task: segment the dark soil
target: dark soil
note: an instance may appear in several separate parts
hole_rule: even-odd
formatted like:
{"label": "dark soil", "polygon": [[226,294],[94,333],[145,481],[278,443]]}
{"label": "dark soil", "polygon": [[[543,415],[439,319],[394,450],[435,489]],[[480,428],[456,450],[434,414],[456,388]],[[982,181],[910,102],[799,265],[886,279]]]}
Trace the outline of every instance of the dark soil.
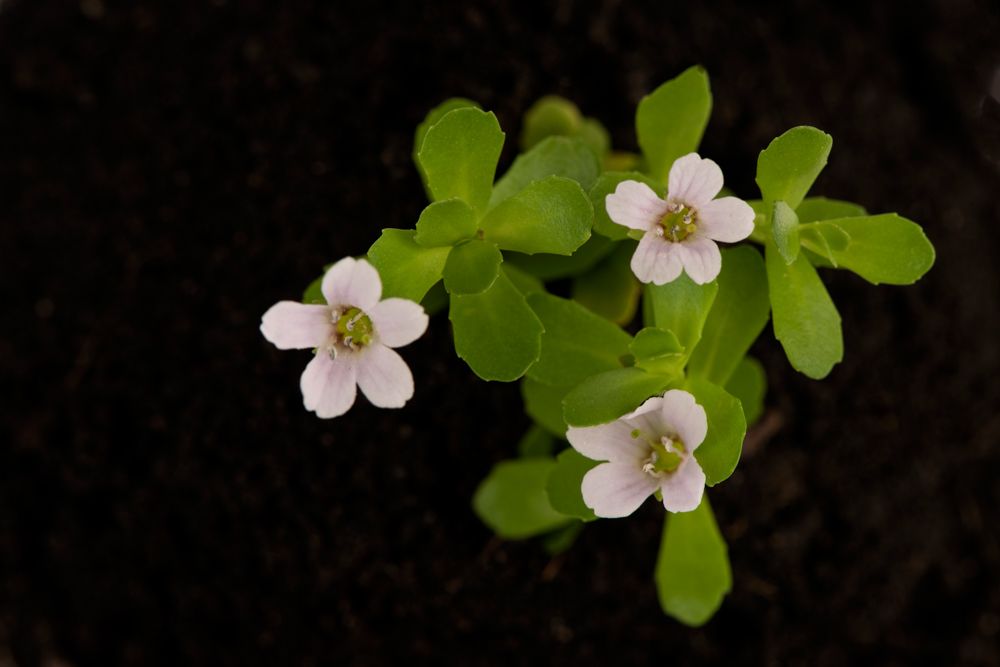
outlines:
{"label": "dark soil", "polygon": [[[881,665],[1000,665],[1000,373],[998,312],[1000,277],[1000,8],[964,0],[844,8],[807,0],[765,17],[755,2],[723,5],[607,2],[468,3],[208,2],[0,0],[0,242],[5,313],[0,349],[4,396],[0,411],[0,665],[656,664]],[[939,250],[937,266],[914,288],[873,287],[846,273],[828,276],[844,321],[847,357],[823,383],[793,373],[769,332],[756,348],[770,375],[769,407],[784,427],[748,450],[739,471],[711,495],[732,558],[735,586],[715,620],[695,631],[662,616],[651,580],[663,511],[650,502],[633,519],[590,525],[567,556],[551,561],[536,543],[498,543],[471,512],[468,498],[494,462],[510,456],[526,424],[516,386],[481,383],[454,355],[445,318],[405,353],[419,382],[416,398],[402,411],[379,411],[360,403],[346,418],[323,422],[302,409],[297,380],[308,354],[277,352],[258,333],[259,316],[277,299],[296,297],[327,261],[365,250],[383,226],[411,227],[425,200],[409,157],[412,132],[426,110],[448,95],[467,95],[496,111],[512,139],[526,106],[545,93],[563,93],[608,124],[619,147],[633,147],[632,113],[639,96],[694,62],[711,72],[716,105],[702,152],[723,164],[730,186],[751,197],[756,152],[793,124],[814,124],[832,133],[837,145],[816,190],[920,220]]]}

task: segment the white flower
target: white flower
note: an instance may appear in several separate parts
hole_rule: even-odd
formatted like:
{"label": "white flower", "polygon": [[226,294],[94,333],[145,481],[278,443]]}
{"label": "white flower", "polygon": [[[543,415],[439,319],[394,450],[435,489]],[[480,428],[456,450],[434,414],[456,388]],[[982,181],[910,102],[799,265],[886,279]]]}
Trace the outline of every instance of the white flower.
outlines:
{"label": "white flower", "polygon": [[637,409],[613,422],[597,426],[568,429],[567,437],[571,445],[580,453],[593,460],[606,461],[587,472],[582,481],[581,489],[584,502],[600,517],[617,518],[630,515],[657,489],[661,490],[664,508],[672,512],[687,512],[698,508],[703,494],[706,477],[693,453],[703,441],[707,432],[707,418],[703,407],[697,404],[692,394],[681,390],[669,390],[662,396],[649,398]]}
{"label": "white flower", "polygon": [[429,318],[419,304],[400,298],[381,299],[382,286],[378,272],[369,262],[348,257],[334,264],[323,277],[321,289],[328,305],[315,305],[284,301],[275,304],[264,314],[260,328],[265,338],[280,349],[315,349],[315,355],[301,376],[301,388],[306,409],[313,411],[321,418],[330,418],[345,414],[355,402],[357,385],[371,403],[382,408],[401,408],[414,393],[412,374],[402,357],[391,348],[404,346],[419,338],[427,328]]}
{"label": "white flower", "polygon": [[704,284],[715,280],[721,268],[721,255],[716,242],[737,242],[749,236],[754,227],[754,210],[745,202],[733,196],[713,199],[723,187],[723,175],[718,165],[710,159],[703,159],[696,153],[691,153],[676,160],[669,171],[667,199],[660,199],[651,188],[637,181],[624,181],[605,199],[607,212],[613,223],[644,232],[631,261],[631,269],[641,282],[662,285],[675,280],[684,269],[695,283]]}

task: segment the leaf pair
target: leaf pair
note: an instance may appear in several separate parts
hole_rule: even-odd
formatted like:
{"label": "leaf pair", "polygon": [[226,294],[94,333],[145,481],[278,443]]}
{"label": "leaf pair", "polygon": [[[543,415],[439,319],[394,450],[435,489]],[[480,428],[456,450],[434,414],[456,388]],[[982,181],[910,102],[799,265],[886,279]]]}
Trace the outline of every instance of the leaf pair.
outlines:
{"label": "leaf pair", "polygon": [[589,184],[599,169],[595,155],[577,140],[549,138],[518,159],[494,188],[493,178],[505,137],[495,117],[464,100],[449,100],[430,113],[417,132],[414,156],[432,202],[422,213],[414,231],[386,229],[369,251],[369,258],[382,275],[385,294],[420,301],[440,279],[451,298],[450,314],[457,352],[482,379],[508,381],[519,378],[538,357],[542,327],[517,285],[517,272],[503,270],[503,251],[570,255],[590,238],[593,210],[579,181]]}
{"label": "leaf pair", "polygon": [[895,214],[866,216],[863,209],[852,204],[819,198],[805,199],[807,192],[826,164],[832,145],[832,137],[816,129],[802,126],[791,129],[774,140],[759,156],[756,179],[764,199],[755,206],[763,221],[766,265],[775,336],[781,343],[792,366],[809,377],[818,379],[826,376],[843,355],[843,343],[839,313],[815,270],[816,265],[847,268],[873,283],[912,284],[933,265],[935,251],[918,225]]}

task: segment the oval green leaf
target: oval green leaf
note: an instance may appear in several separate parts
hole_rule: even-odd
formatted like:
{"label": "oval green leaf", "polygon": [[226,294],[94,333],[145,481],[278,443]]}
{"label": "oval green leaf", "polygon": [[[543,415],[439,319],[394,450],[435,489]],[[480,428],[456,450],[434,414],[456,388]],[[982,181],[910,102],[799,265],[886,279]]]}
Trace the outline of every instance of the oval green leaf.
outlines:
{"label": "oval green leaf", "polygon": [[866,211],[861,205],[843,200],[832,199],[820,196],[805,198],[795,210],[799,223],[803,224],[820,220],[824,220],[865,215]]}
{"label": "oval green leaf", "polygon": [[722,249],[722,269],[717,280],[718,292],[704,325],[700,341],[691,356],[688,366],[688,373],[723,386],[747,351],[763,330],[770,316],[767,276],[763,259],[755,248],[747,245]]}
{"label": "oval green leaf", "polygon": [[428,130],[449,112],[456,109],[470,107],[479,109],[479,104],[469,99],[458,97],[454,97],[444,101],[427,113],[424,119],[416,128],[412,153],[419,170],[420,165],[417,155],[422,145],[423,140]]}
{"label": "oval green leaf", "polygon": [[631,336],[616,325],[590,311],[573,301],[544,293],[535,293],[528,298],[529,304],[541,321],[545,330],[541,340],[541,352],[538,360],[528,371],[529,377],[543,383],[562,386],[575,385],[591,375],[621,367],[621,359],[628,353]]}
{"label": "oval green leaf", "polygon": [[567,426],[563,416],[563,400],[572,387],[563,387],[543,384],[527,377],[522,380],[521,393],[526,413],[538,424],[557,437],[564,438],[567,430]]}
{"label": "oval green leaf", "polygon": [[473,237],[477,233],[476,214],[462,199],[449,199],[431,203],[421,212],[416,227],[415,241],[422,246],[429,247],[451,246],[463,240]]}
{"label": "oval green leaf", "polygon": [[495,244],[480,240],[470,240],[452,248],[443,270],[444,286],[451,295],[469,295],[482,293],[493,285],[498,276],[503,257]]}
{"label": "oval green leaf", "polygon": [[631,367],[608,371],[589,377],[572,389],[563,400],[563,413],[566,423],[572,426],[590,426],[608,423],[635,409],[649,397],[663,392],[675,378],[658,374],[650,373],[638,368]]}
{"label": "oval green leaf", "polygon": [[735,469],[738,464],[746,431],[746,419],[740,401],[718,386],[703,379],[691,377],[686,384],[686,389],[694,395],[696,402],[704,408],[708,419],[708,430],[704,441],[693,453],[705,473],[707,485],[713,486],[727,479]]}
{"label": "oval green leaf", "polygon": [[614,249],[613,243],[603,236],[593,235],[570,256],[539,253],[532,255],[511,252],[505,253],[505,261],[510,265],[515,266],[541,280],[547,281],[586,274],[600,261]]}
{"label": "oval green leaf", "polygon": [[498,159],[504,142],[504,135],[494,114],[472,107],[464,107],[450,111],[427,130],[417,155],[417,160],[432,200],[437,201],[455,198],[461,199],[481,215],[488,203]]}
{"label": "oval green leaf", "polygon": [[431,287],[441,279],[443,269],[451,248],[425,248],[414,241],[415,230],[383,229],[379,239],[372,245],[367,254],[368,259],[379,272],[383,287],[382,298],[397,297],[408,299],[419,303]]}
{"label": "oval green leaf", "polygon": [[597,156],[592,149],[581,140],[562,137],[549,137],[527,152],[517,157],[511,167],[495,184],[488,205],[492,208],[520,192],[528,185],[551,176],[560,176],[577,182],[585,190],[590,188],[600,173],[601,167]]}
{"label": "oval green leaf", "polygon": [[701,626],[712,617],[731,588],[732,579],[726,544],[718,528],[707,498],[703,497],[701,504],[693,512],[668,514],[666,518],[654,575],[660,604],[666,614],[689,626]]}
{"label": "oval green leaf", "polygon": [[521,145],[523,150],[528,150],[548,137],[557,136],[571,137],[579,133],[583,125],[583,118],[581,112],[573,102],[556,95],[549,95],[538,100],[525,112],[523,120],[523,127],[521,135]]}
{"label": "oval green leaf", "polygon": [[812,237],[803,237],[804,246],[815,253],[830,257],[832,263],[836,266],[850,270],[873,284],[909,285],[915,282],[931,268],[935,260],[935,250],[919,225],[896,214],[883,214],[871,216],[860,216],[815,222],[811,228],[824,238],[837,234],[847,239],[845,245],[818,242]]}
{"label": "oval green leaf", "polygon": [[685,273],[675,280],[662,286],[646,285],[646,297],[648,304],[648,313],[653,320],[645,322],[646,326],[652,326],[673,332],[684,349],[688,359],[693,352],[701,339],[703,328],[718,291],[718,283],[714,282],[702,285],[695,284]]}
{"label": "oval green leaf", "polygon": [[590,521],[597,518],[592,509],[586,506],[582,497],[581,486],[583,477],[588,471],[597,466],[601,462],[588,459],[571,447],[558,454],[556,465],[550,473],[546,486],[546,491],[552,508],[563,514],[581,519],[585,521]]}
{"label": "oval green leaf", "polygon": [[771,202],[782,200],[792,209],[796,209],[802,201],[815,180],[825,166],[832,147],[832,136],[810,126],[799,126],[789,130],[773,140],[766,149],[761,152],[758,159],[756,181],[765,200]]}
{"label": "oval green leaf", "polygon": [[[572,297],[583,306],[609,320],[624,327],[635,318],[642,286],[635,277],[630,266],[631,257],[635,249],[635,242],[614,243],[612,252],[604,258],[591,270],[575,278],[572,287]],[[605,238],[595,235],[588,243]]]}
{"label": "oval green leaf", "polygon": [[841,361],[843,356],[843,345],[840,316],[816,271],[803,253],[790,265],[786,264],[773,242],[769,241],[765,250],[765,256],[774,332],[793,368],[814,379],[821,379],[829,373],[833,366]]}
{"label": "oval green leaf", "polygon": [[518,456],[521,458],[534,458],[538,457],[549,458],[553,457],[555,446],[555,438],[546,430],[540,426],[533,424],[521,439],[518,444]]}
{"label": "oval green leaf", "polygon": [[507,382],[519,379],[540,356],[542,325],[522,294],[501,271],[492,286],[480,294],[452,295],[449,317],[452,323],[456,352],[481,379]]}
{"label": "oval green leaf", "polygon": [[751,425],[755,423],[763,413],[767,382],[764,368],[758,360],[747,355],[739,362],[725,386],[727,392],[738,399],[742,405],[747,424]]}
{"label": "oval green leaf", "polygon": [[775,245],[787,264],[794,262],[798,255],[800,247],[798,224],[798,219],[795,213],[783,200],[774,201],[771,228],[772,234]]}
{"label": "oval green leaf", "polygon": [[695,66],[686,70],[674,79],[667,81],[641,100],[638,106],[635,120],[638,143],[646,159],[647,171],[653,180],[663,185],[667,182],[670,167],[677,158],[697,150],[710,117],[712,106],[712,97],[707,73],[701,66]]}
{"label": "oval green leaf", "polygon": [[532,183],[491,210],[482,220],[480,225],[486,239],[495,242],[500,248],[529,254],[546,253],[561,255],[570,255],[590,238],[593,219],[593,209],[588,197],[577,182],[560,176],[552,176]]}
{"label": "oval green leaf", "polygon": [[552,458],[530,458],[499,462],[478,487],[473,497],[472,505],[477,516],[499,536],[506,539],[523,539],[548,532],[574,520],[551,507],[545,488],[549,475],[556,464]]}

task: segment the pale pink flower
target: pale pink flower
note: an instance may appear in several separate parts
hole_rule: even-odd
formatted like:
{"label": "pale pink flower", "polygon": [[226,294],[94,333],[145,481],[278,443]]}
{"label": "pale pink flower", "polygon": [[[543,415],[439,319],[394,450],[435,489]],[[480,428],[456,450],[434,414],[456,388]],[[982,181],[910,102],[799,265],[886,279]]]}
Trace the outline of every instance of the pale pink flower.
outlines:
{"label": "pale pink flower", "polygon": [[348,257],[339,261],[328,270],[322,281],[321,290],[328,305],[316,305],[285,301],[275,304],[264,314],[260,328],[265,338],[280,349],[314,349],[315,354],[303,373],[300,382],[305,407],[324,419],[343,415],[354,404],[357,386],[374,406],[385,408],[400,408],[413,396],[414,388],[412,374],[402,357],[391,348],[405,346],[420,337],[428,326],[428,317],[419,304],[400,298],[381,299],[382,286],[378,272],[369,262]]}
{"label": "pale pink flower", "polygon": [[715,162],[691,153],[675,160],[669,172],[667,197],[662,199],[646,184],[635,181],[624,181],[605,199],[607,212],[612,222],[644,233],[631,260],[631,269],[641,282],[662,285],[675,280],[683,269],[695,283],[704,284],[713,281],[721,271],[721,255],[716,242],[738,242],[749,236],[754,227],[754,211],[746,202],[731,196],[713,199],[723,187],[723,173]]}
{"label": "pale pink flower", "polygon": [[691,393],[681,390],[669,390],[662,396],[649,398],[639,408],[611,423],[590,427],[568,428],[567,439],[578,452],[593,460],[606,461],[587,472],[582,481],[581,489],[584,502],[600,517],[618,518],[630,515],[656,490],[661,490],[664,508],[672,512],[687,512],[698,508],[703,494],[706,477],[693,452],[702,444],[707,432],[707,415]]}

